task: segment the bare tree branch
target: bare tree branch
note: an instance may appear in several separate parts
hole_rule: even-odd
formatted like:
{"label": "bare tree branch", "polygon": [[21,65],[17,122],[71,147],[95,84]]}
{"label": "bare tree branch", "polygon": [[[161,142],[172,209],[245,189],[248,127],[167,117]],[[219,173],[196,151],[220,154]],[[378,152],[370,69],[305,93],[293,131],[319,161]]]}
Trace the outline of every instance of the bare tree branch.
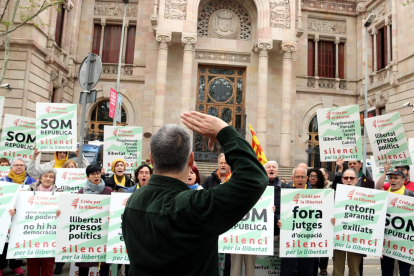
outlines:
{"label": "bare tree branch", "polygon": [[[0,77],[0,83],[2,82],[5,76],[5,74],[9,58],[9,50],[10,46],[11,32],[8,32],[6,42],[4,56],[4,60],[2,69]],[[11,19],[11,24],[9,27],[10,29],[12,25],[13,25],[17,11],[17,10],[19,6],[20,0],[16,0],[15,6],[13,10],[13,13]]]}
{"label": "bare tree branch", "polygon": [[57,4],[60,4],[61,1],[53,3],[50,3],[46,5],[45,6],[46,0],[44,0],[44,1],[40,9],[34,14],[22,22],[12,29],[0,34],[0,37],[4,36],[14,31],[18,28],[25,24],[29,21],[30,21],[35,17],[48,8]]}
{"label": "bare tree branch", "polygon": [[3,12],[0,18],[0,23],[2,21],[5,13],[6,12],[9,1],[10,0],[7,0],[7,1],[4,8]]}

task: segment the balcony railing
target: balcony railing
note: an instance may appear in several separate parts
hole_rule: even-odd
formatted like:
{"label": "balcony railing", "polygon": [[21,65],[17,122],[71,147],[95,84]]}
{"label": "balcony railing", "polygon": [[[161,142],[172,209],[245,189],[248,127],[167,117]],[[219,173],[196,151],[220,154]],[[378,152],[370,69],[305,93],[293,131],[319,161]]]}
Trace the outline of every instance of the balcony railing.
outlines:
{"label": "balcony railing", "polygon": [[331,78],[313,77],[307,77],[307,86],[308,88],[327,89],[342,90],[346,90],[347,88],[347,80]]}

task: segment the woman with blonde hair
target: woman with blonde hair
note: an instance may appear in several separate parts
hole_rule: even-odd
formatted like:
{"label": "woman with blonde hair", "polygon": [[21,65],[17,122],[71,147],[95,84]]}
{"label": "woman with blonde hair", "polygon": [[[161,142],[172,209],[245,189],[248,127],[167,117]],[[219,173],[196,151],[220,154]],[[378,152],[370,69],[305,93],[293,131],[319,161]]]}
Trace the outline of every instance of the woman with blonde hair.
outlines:
{"label": "woman with blonde hair", "polygon": [[78,168],[77,162],[76,161],[72,159],[67,159],[69,160],[66,160],[62,167],[63,168]]}

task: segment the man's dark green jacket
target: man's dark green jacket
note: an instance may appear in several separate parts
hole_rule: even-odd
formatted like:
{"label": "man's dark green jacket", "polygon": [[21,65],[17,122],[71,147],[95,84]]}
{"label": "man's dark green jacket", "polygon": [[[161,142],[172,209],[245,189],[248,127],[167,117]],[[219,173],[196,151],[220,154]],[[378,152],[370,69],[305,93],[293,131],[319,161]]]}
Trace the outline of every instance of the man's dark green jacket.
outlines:
{"label": "man's dark green jacket", "polygon": [[233,127],[227,127],[218,132],[217,139],[224,150],[226,160],[232,169],[232,178],[224,184],[207,190],[190,190],[186,184],[179,180],[161,175],[152,175],[148,184],[133,193],[127,203],[123,217],[122,230],[130,261],[130,275],[141,276],[163,276],[167,275],[186,276],[214,276],[219,275],[218,264],[218,236],[232,227],[243,218],[259,199],[268,184],[268,179],[263,166],[258,160],[250,145],[237,133]]}

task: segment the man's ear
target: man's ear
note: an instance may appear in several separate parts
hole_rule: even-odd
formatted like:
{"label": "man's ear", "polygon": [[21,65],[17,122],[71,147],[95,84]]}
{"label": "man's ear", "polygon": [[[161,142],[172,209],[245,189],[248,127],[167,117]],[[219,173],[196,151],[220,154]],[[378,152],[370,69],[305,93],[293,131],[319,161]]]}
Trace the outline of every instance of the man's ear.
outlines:
{"label": "man's ear", "polygon": [[194,152],[191,152],[188,165],[190,166],[190,167],[194,165]]}
{"label": "man's ear", "polygon": [[149,152],[149,157],[152,167],[154,165],[152,157],[151,152]]}

